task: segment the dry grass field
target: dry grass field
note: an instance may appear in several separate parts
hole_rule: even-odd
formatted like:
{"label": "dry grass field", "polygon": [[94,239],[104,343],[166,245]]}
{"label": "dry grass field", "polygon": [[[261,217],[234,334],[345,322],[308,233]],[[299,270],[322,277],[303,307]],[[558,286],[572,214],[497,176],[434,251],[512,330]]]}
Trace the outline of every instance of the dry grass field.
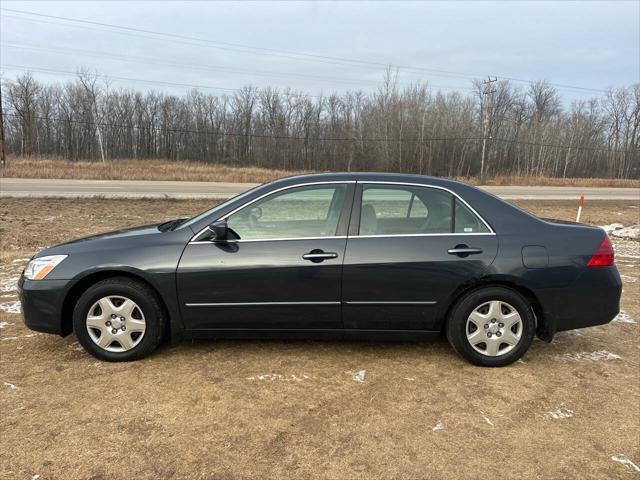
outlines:
{"label": "dry grass field", "polygon": [[[315,342],[293,341],[203,341],[163,347],[148,359],[128,364],[105,364],[84,353],[73,336],[63,338],[31,332],[21,322],[14,283],[29,256],[38,248],[92,233],[188,215],[205,209],[211,202],[202,201],[66,199],[3,199],[0,206],[1,250],[0,265],[0,479],[198,479],[287,478],[368,479],[372,478],[505,479],[614,479],[637,478],[640,461],[640,242],[616,239],[617,263],[624,280],[622,313],[609,325],[559,334],[551,345],[536,340],[522,361],[500,370],[472,367],[457,357],[445,341],[424,343]],[[588,202],[582,221],[598,225],[618,222],[628,225],[638,222],[639,206],[619,201]],[[576,202],[522,201],[517,204],[543,216],[573,219]]]}
{"label": "dry grass field", "polygon": [[[286,176],[307,173],[303,171],[272,170],[258,167],[239,167],[183,161],[175,162],[164,160],[115,160],[104,163],[83,161],[73,162],[58,157],[21,157],[9,156],[8,167],[0,171],[0,177],[13,178],[39,178],[116,180],[199,181],[254,183],[262,183]],[[571,178],[565,179],[534,176],[495,176],[484,182],[489,185],[572,186],[605,187],[640,187],[640,180],[626,180],[587,178]],[[473,177],[456,178],[472,184],[478,184],[479,180]]]}

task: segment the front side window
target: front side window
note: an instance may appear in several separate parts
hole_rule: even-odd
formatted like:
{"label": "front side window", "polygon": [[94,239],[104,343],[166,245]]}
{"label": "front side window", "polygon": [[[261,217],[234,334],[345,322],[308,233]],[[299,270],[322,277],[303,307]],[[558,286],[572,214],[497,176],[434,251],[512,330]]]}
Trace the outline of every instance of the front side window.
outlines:
{"label": "front side window", "polygon": [[362,192],[359,235],[399,235],[465,233],[488,233],[489,229],[468,207],[450,193],[437,188],[401,185],[364,184]]}
{"label": "front side window", "polygon": [[227,220],[228,226],[243,240],[316,237],[335,236],[347,189],[347,184],[326,184],[292,188],[274,194],[248,205],[232,215]]}

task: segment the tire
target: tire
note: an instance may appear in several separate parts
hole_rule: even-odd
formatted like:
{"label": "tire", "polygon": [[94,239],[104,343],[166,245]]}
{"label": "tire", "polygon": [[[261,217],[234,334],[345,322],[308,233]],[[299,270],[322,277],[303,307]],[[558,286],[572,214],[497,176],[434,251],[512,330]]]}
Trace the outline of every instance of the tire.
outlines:
{"label": "tire", "polygon": [[520,359],[531,345],[535,334],[535,318],[530,303],[515,290],[504,287],[483,287],[468,293],[459,300],[451,311],[446,324],[446,335],[454,350],[465,359],[474,365],[490,367],[499,367],[508,365]]}
{"label": "tire", "polygon": [[73,327],[79,342],[87,352],[99,359],[114,362],[138,360],[152,353],[159,345],[165,332],[166,318],[162,304],[156,293],[144,282],[125,277],[113,277],[98,282],[90,287],[80,296],[73,313]]}

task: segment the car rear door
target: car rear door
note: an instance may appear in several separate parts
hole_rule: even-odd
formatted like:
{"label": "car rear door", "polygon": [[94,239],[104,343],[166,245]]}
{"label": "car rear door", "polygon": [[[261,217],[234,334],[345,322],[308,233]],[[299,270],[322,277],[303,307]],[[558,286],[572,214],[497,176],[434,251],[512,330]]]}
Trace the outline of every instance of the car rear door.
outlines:
{"label": "car rear door", "polygon": [[341,272],[346,244],[346,234],[355,186],[355,182],[324,182],[316,184],[286,188],[266,195],[238,209],[225,217],[229,227],[240,238],[226,242],[200,241],[190,243],[185,249],[177,270],[177,286],[183,319],[188,330],[289,329],[342,329],[340,298]]}
{"label": "car rear door", "polygon": [[343,320],[346,328],[381,330],[430,330],[436,328],[449,305],[454,292],[460,287],[481,277],[488,271],[497,253],[497,238],[488,225],[462,200],[444,188],[383,182],[358,183],[355,197],[343,269]]}

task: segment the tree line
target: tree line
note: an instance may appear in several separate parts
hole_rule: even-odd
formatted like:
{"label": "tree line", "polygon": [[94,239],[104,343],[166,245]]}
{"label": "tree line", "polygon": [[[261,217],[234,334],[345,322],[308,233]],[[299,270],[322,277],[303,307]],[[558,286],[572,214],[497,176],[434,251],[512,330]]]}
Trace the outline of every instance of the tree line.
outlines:
{"label": "tree line", "polygon": [[6,151],[16,155],[56,155],[72,160],[116,161],[123,158],[193,161],[294,170],[335,171],[363,170],[405,172],[445,176],[478,176],[480,169],[483,139],[486,143],[484,163],[487,175],[533,175],[555,177],[639,178],[640,172],[640,84],[609,90],[601,95],[565,106],[556,88],[542,81],[519,87],[507,81],[497,81],[492,93],[487,93],[481,82],[474,82],[470,94],[434,92],[426,83],[399,89],[396,75],[388,70],[381,85],[373,94],[360,91],[313,96],[287,89],[244,87],[231,94],[215,95],[193,90],[182,96],[112,87],[107,80],[82,70],[72,82],[43,84],[27,73],[2,83]]}

